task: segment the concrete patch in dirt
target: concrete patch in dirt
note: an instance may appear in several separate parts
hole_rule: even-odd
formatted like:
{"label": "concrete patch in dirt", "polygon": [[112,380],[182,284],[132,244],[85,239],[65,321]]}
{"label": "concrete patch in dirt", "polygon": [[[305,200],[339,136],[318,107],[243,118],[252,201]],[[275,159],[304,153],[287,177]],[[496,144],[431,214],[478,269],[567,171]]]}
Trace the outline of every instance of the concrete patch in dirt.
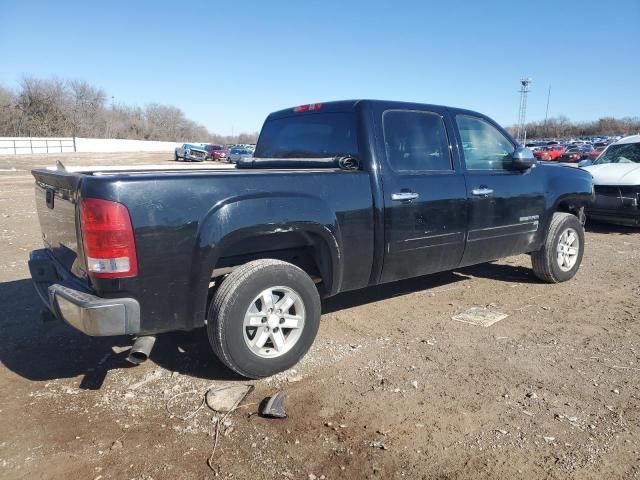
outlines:
{"label": "concrete patch in dirt", "polygon": [[226,413],[233,411],[254,388],[252,385],[233,384],[231,385],[223,385],[209,389],[206,394],[206,402],[209,408],[217,412]]}
{"label": "concrete patch in dirt", "polygon": [[499,312],[486,309],[488,308],[478,307],[473,307],[463,312],[452,316],[452,319],[456,321],[484,327],[488,327],[503,319],[507,318],[510,315]]}

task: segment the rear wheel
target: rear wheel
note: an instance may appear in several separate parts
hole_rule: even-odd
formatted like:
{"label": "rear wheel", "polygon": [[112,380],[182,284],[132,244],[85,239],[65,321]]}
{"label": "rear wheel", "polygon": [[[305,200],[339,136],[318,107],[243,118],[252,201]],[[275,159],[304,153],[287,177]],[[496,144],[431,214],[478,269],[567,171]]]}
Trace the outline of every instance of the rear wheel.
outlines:
{"label": "rear wheel", "polygon": [[551,283],[557,283],[566,281],[574,277],[580,267],[584,250],[584,231],[581,221],[574,215],[562,212],[555,212],[552,218],[545,242],[542,248],[531,255],[534,273],[539,279]]}
{"label": "rear wheel", "polygon": [[236,269],[224,280],[214,296],[209,309],[207,330],[210,343],[218,358],[232,370],[245,377],[258,378],[269,376],[292,367],[304,356],[314,341],[320,322],[320,298],[314,282],[303,270],[289,263],[277,260],[264,259],[250,262]]}

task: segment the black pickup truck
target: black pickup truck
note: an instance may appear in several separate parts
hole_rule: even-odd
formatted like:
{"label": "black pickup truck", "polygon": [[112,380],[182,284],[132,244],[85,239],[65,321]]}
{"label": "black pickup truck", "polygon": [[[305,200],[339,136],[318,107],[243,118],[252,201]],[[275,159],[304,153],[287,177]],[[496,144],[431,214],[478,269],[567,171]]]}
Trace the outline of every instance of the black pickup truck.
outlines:
{"label": "black pickup truck", "polygon": [[320,324],[321,297],[378,284],[443,271],[529,252],[536,277],[549,283],[572,279],[580,265],[584,249],[583,207],[593,199],[592,177],[586,170],[535,161],[530,151],[519,146],[509,134],[487,116],[468,110],[425,104],[362,100],[306,105],[273,113],[265,121],[253,158],[225,170],[204,166],[182,168],[178,166],[69,169],[62,167],[34,170],[37,209],[46,249],[31,252],[30,271],[40,296],[56,316],[89,335],[136,335],[131,360],[140,361],[148,355],[156,333],[205,327],[213,350],[228,367],[243,376],[256,378],[271,375],[295,365],[311,346]]}

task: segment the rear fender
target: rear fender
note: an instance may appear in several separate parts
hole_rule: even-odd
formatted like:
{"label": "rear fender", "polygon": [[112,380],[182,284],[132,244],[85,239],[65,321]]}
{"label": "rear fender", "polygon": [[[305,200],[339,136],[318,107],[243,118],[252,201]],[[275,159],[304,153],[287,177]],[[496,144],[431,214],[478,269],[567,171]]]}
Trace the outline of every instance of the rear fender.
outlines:
{"label": "rear fender", "polygon": [[321,239],[331,258],[331,295],[339,290],[342,277],[342,245],[340,231],[335,213],[320,199],[311,195],[285,192],[238,195],[218,202],[209,210],[199,226],[190,277],[190,317],[194,327],[201,326],[206,314],[206,304],[211,275],[218,261],[228,247],[242,240],[253,238],[259,243],[261,237],[288,232],[298,232],[310,234]]}

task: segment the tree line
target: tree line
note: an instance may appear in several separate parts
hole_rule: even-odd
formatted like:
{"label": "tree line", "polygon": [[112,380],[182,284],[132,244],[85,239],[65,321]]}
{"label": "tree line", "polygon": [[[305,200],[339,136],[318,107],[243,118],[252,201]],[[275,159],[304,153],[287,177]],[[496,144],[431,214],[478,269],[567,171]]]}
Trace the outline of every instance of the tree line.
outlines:
{"label": "tree line", "polygon": [[[607,135],[611,136],[618,135],[626,136],[640,133],[640,117],[634,117],[617,118],[609,117],[604,117],[594,121],[578,122],[572,122],[567,116],[558,116],[542,121],[530,122],[525,124],[525,128],[527,139],[548,138],[570,138]],[[507,129],[514,135],[517,127],[513,126]]]}
{"label": "tree line", "polygon": [[[182,110],[174,106],[152,103],[142,107],[109,102],[105,91],[83,80],[43,79],[27,76],[21,80],[17,89],[13,90],[0,85],[0,136],[33,137],[48,136],[133,139],[171,141],[190,141],[220,143],[255,143],[258,132],[227,136],[219,135],[209,131],[203,126],[187,118]],[[589,122],[572,122],[567,116],[557,116],[544,121],[530,122],[525,125],[527,138],[562,138],[605,135],[627,135],[640,133],[640,117],[617,118],[605,117]],[[508,127],[511,133],[515,133],[516,127]]]}
{"label": "tree line", "polygon": [[256,143],[257,133],[243,133],[233,136],[218,135],[209,131],[202,125],[187,118],[182,110],[174,106],[152,103],[144,107],[108,102],[106,91],[82,80],[46,79],[24,76],[17,89],[13,90],[0,85],[0,136],[31,137],[73,137],[133,139],[145,140],[209,142],[214,143]]}

